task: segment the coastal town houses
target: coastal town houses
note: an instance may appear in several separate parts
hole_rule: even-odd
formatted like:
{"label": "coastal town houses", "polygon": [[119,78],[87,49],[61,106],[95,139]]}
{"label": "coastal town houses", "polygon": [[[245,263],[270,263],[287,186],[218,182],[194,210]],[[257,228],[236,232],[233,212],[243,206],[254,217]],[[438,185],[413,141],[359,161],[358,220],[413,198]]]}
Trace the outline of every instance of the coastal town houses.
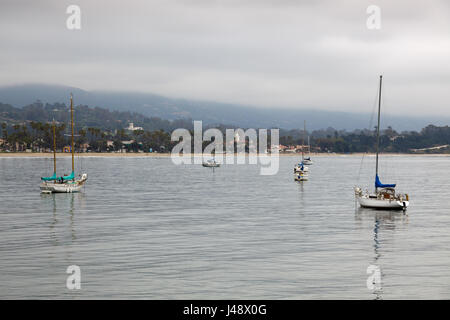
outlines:
{"label": "coastal town houses", "polygon": [[87,152],[87,150],[88,150],[90,146],[89,143],[83,143],[79,145],[79,148],[81,152]]}
{"label": "coastal town houses", "polygon": [[[273,153],[277,148],[279,153],[298,153],[305,152],[309,151],[307,145],[288,145],[288,146],[280,144],[281,145],[273,145],[272,144],[271,149]],[[321,151],[320,147],[311,147],[311,152],[319,152]]]}

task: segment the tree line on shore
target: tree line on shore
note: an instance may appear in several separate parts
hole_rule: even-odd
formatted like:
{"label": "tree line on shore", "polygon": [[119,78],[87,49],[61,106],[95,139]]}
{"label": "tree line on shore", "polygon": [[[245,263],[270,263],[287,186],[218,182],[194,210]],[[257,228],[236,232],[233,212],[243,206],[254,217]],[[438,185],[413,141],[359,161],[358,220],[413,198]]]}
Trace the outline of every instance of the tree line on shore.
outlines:
{"label": "tree line on shore", "polygon": [[[111,111],[107,109],[89,107],[80,105],[75,108],[76,116],[76,124],[75,151],[80,152],[116,152],[120,151],[135,152],[169,152],[177,142],[171,141],[171,132],[178,128],[193,129],[192,120],[186,119],[169,121],[156,118],[149,118],[136,113]],[[57,151],[61,150],[70,145],[70,126],[66,122],[70,117],[68,108],[63,104],[44,104],[38,102],[22,108],[16,108],[0,103],[0,151],[48,151],[53,149],[53,125],[55,129]],[[375,152],[376,128],[348,132],[344,130],[339,131],[332,128],[322,130],[316,130],[309,133],[302,130],[286,130],[280,129],[280,138],[279,145],[284,146],[294,146],[306,144],[306,137],[310,135],[311,150],[318,152],[352,153],[357,152]],[[391,127],[381,131],[380,140],[380,147],[382,152],[405,153],[450,153],[450,126],[439,126],[429,125],[420,131],[397,132]],[[132,121],[142,129],[127,131],[126,127]],[[219,125],[215,127],[224,132],[228,126]],[[205,141],[204,147],[210,143]]]}
{"label": "tree line on shore", "polygon": [[[108,131],[104,131],[99,128],[88,127],[79,129],[74,139],[75,152],[109,152],[120,151],[131,152],[146,151],[165,152],[171,145],[170,134],[162,130],[147,131],[139,130],[128,132],[124,129],[120,129],[113,132]],[[1,124],[2,137],[0,143],[0,150],[17,152],[18,151],[48,152],[53,150],[53,123],[44,123],[31,121],[30,123],[20,125],[16,124],[9,127],[4,123]],[[71,140],[69,127],[65,124],[55,124],[55,134],[56,150],[59,151],[70,149]]]}
{"label": "tree line on shore", "polygon": [[[116,152],[120,151],[131,152],[169,152],[178,141],[171,141],[171,133],[163,130],[138,130],[130,131],[123,128],[118,130],[108,131],[93,127],[79,128],[74,139],[76,152]],[[398,133],[391,129],[383,130],[380,136],[380,148],[382,152],[403,153],[450,153],[450,130],[449,126],[441,127],[430,125],[418,132]],[[5,122],[1,123],[0,150],[5,151],[22,151],[45,152],[53,150],[53,124],[31,121],[23,124],[9,125]],[[311,137],[311,151],[318,152],[352,153],[359,152],[375,152],[375,143],[376,137],[375,132],[363,131],[344,133],[335,131],[333,135],[327,135],[323,137]],[[70,146],[70,128],[64,123],[54,123],[57,150],[61,151],[65,147]],[[304,138],[295,138],[290,135],[280,135],[280,146],[288,146],[305,145]],[[204,148],[210,142],[203,142]],[[248,140],[246,146],[248,151]]]}
{"label": "tree line on shore", "polygon": [[[399,133],[390,127],[380,132],[380,150],[383,152],[400,153],[450,153],[450,126],[440,126],[428,125],[419,132],[413,131],[407,131]],[[312,131],[311,148],[321,152],[351,153],[362,152],[375,152],[376,138],[376,127],[372,130],[354,130],[353,132],[339,131],[329,128],[326,130]],[[296,143],[302,143],[305,139],[294,136],[295,131],[290,133],[286,133],[280,137],[280,144],[285,145],[292,145]]]}

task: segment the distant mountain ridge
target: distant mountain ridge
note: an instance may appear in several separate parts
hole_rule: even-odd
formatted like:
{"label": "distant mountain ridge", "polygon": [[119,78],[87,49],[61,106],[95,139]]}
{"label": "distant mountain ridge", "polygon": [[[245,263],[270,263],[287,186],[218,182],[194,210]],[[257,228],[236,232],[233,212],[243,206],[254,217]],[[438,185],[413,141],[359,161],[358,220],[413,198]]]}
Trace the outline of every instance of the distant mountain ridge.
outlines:
{"label": "distant mountain ridge", "polygon": [[[77,105],[74,107],[75,119],[75,127],[79,129],[84,128],[95,128],[111,132],[127,128],[131,122],[137,127],[141,127],[145,130],[149,131],[162,130],[170,132],[178,128],[183,128],[192,129],[193,125],[191,119],[166,120],[156,117],[147,117],[135,112],[123,111],[111,111],[105,108],[95,107],[92,108],[85,105]],[[18,108],[7,104],[0,103],[0,123],[11,126],[34,122],[48,123],[54,120],[58,123],[67,123],[70,118],[70,112],[67,104],[57,103],[53,104],[38,102]]]}
{"label": "distant mountain ridge", "polygon": [[[44,103],[68,103],[70,91],[74,94],[75,105],[79,104],[119,111],[126,111],[140,113],[148,117],[157,117],[168,120],[185,119],[202,120],[206,125],[217,124],[224,124],[246,128],[272,128],[277,127],[287,129],[303,128],[303,121],[307,120],[307,130],[317,130],[332,127],[338,130],[350,130],[367,128],[371,117],[370,113],[356,113],[303,109],[260,108],[240,105],[223,103],[169,98],[151,93],[88,91],[73,87],[60,85],[32,84],[5,86],[0,88],[0,102],[17,107],[28,105],[40,100]],[[410,130],[419,130],[429,124],[446,125],[450,123],[450,118],[399,116],[387,116],[383,119],[382,127],[391,126],[399,131]]]}

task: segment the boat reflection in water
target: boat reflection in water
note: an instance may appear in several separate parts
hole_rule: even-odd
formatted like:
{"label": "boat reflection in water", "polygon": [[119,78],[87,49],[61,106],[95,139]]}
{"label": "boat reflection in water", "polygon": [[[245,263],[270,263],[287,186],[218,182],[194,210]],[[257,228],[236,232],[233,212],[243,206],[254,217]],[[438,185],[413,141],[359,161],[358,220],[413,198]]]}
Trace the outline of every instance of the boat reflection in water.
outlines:
{"label": "boat reflection in water", "polygon": [[[76,193],[54,194],[56,193],[45,194],[41,193],[42,206],[48,209],[48,212],[52,212],[52,217],[49,225],[50,231],[50,237],[54,245],[59,245],[64,242],[69,238],[74,242],[76,239],[76,211],[84,210],[85,204],[85,195],[82,193]],[[74,210],[76,206],[77,210]]]}
{"label": "boat reflection in water", "polygon": [[[369,263],[366,271],[367,273],[367,279],[366,281],[367,289],[371,291],[375,300],[381,300],[383,296],[383,279],[385,275],[382,263],[386,261],[387,254],[393,252],[391,246],[393,243],[396,228],[400,225],[407,225],[408,221],[408,216],[400,212],[390,211],[382,211],[360,207],[355,208],[355,220],[358,226],[362,229],[371,228],[373,233],[373,258]],[[391,250],[385,250],[389,247]]]}

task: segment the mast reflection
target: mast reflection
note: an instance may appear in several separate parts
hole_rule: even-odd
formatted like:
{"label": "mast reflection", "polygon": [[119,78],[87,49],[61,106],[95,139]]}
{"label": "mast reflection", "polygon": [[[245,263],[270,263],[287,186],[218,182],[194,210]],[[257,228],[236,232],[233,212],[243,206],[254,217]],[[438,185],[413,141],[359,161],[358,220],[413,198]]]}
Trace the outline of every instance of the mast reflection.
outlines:
{"label": "mast reflection", "polygon": [[379,211],[371,209],[358,207],[355,211],[355,219],[360,227],[365,229],[367,223],[370,223],[373,227],[372,231],[373,235],[373,258],[367,268],[367,279],[366,283],[367,287],[372,293],[375,300],[383,300],[383,279],[385,275],[382,267],[385,244],[393,239],[394,232],[393,232],[400,222],[404,224],[408,222],[408,216],[396,211]]}

